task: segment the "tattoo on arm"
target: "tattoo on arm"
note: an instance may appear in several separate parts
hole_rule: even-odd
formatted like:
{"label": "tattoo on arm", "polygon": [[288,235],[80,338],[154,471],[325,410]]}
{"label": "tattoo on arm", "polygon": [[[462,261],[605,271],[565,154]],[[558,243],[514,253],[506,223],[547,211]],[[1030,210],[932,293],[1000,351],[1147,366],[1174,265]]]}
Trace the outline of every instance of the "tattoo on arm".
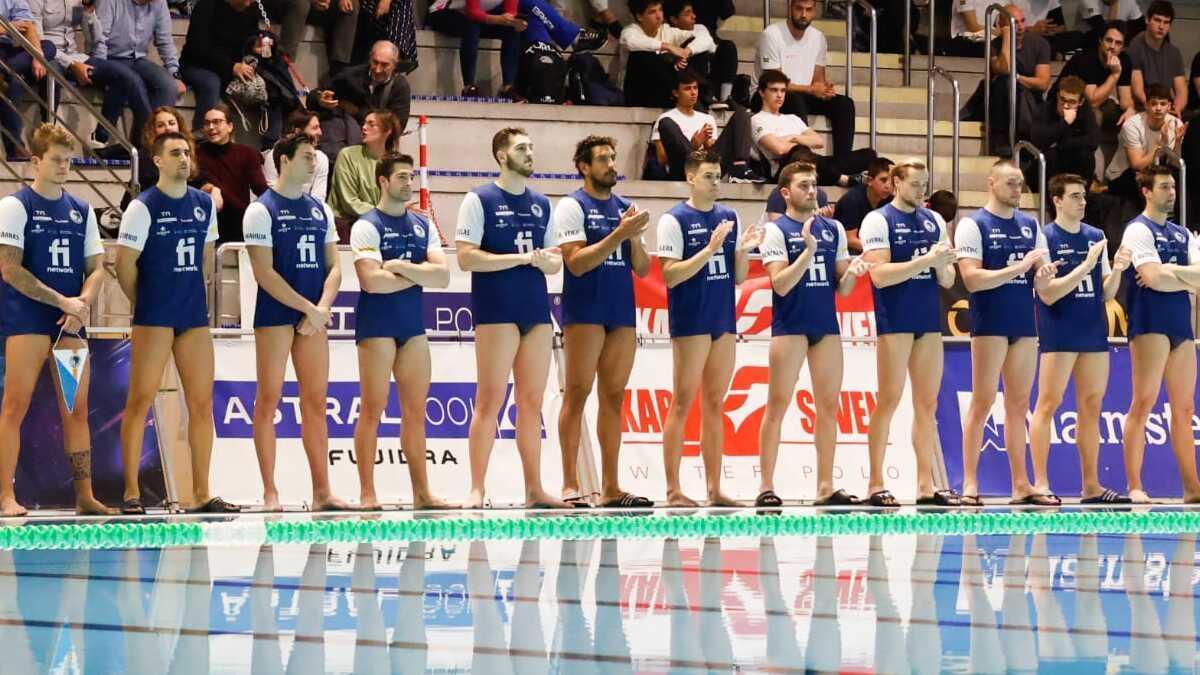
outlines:
{"label": "tattoo on arm", "polygon": [[58,306],[58,294],[44,284],[25,268],[22,263],[23,254],[21,250],[12,246],[0,246],[0,270],[7,270],[6,282],[16,290],[27,297],[38,302],[52,306]]}
{"label": "tattoo on arm", "polygon": [[87,480],[91,478],[91,457],[92,453],[90,449],[79,451],[69,452],[67,456],[69,461],[73,481]]}

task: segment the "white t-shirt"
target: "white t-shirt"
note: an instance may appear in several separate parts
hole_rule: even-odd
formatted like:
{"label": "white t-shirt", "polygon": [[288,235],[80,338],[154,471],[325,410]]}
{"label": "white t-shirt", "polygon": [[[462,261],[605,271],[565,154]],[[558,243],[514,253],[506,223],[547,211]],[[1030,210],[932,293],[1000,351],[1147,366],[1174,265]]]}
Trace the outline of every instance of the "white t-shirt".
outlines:
{"label": "white t-shirt", "polygon": [[[272,226],[272,217],[270,211],[261,202],[255,201],[248,206],[243,217],[243,234],[245,245],[254,246],[273,247]],[[324,244],[337,243],[339,239],[333,212],[329,205],[322,202],[327,228]]]}
{"label": "white t-shirt", "polygon": [[673,108],[660,115],[653,126],[651,134],[651,141],[661,140],[659,130],[659,122],[665,118],[673,120],[679,127],[685,138],[689,140],[707,124],[712,126],[714,139],[719,131],[718,124],[713,116],[705,112],[695,111],[690,116],[685,114],[677,108]]}
{"label": "white t-shirt", "polygon": [[[1024,12],[1027,25],[1031,26],[1039,21],[1044,20],[1047,16],[1049,12],[1062,6],[1060,0],[1013,0],[1013,3]],[[986,10],[987,5],[985,4],[982,9]]]}
{"label": "white t-shirt", "polygon": [[827,41],[822,32],[814,26],[807,28],[800,39],[794,38],[785,21],[771,25],[760,34],[756,64],[756,74],[760,76],[763,70],[772,69],[782,70],[794,84],[807,85],[812,83],[815,65],[825,66],[827,62]]}
{"label": "white t-shirt", "polygon": [[1105,18],[1112,2],[1119,2],[1116,20],[1127,21],[1135,20],[1142,17],[1143,13],[1137,0],[1078,0],[1078,19],[1085,21],[1095,16]]}
{"label": "white t-shirt", "polygon": [[[640,25],[633,23],[622,29],[620,36],[620,45],[630,52],[656,52],[660,50],[663,43],[678,47],[687,39],[695,37],[693,31],[682,30],[665,23],[660,26],[658,32],[653,36],[647,35]],[[697,37],[689,47],[696,51],[694,45],[701,40]],[[711,43],[711,35],[708,39]]]}
{"label": "white t-shirt", "polygon": [[[657,228],[657,257],[673,260],[683,260],[684,242],[683,228],[677,219],[669,213],[664,213],[660,218]],[[741,230],[740,219],[735,216],[735,223],[732,231],[736,242],[741,236]]]}
{"label": "white t-shirt", "polygon": [[[378,228],[373,224],[364,220],[358,220],[352,226],[350,236],[350,246],[356,260],[374,260],[382,264],[383,260],[380,251],[382,242],[380,237]],[[442,246],[439,236],[431,230],[427,239],[426,253],[433,251],[442,251]]]}
{"label": "white t-shirt", "polygon": [[808,128],[804,121],[798,116],[790,114],[775,114],[762,110],[751,117],[751,128],[753,144],[752,153],[757,157],[769,160],[774,165],[778,163],[779,155],[772,152],[759,142],[765,135],[788,136],[804,133]]}
{"label": "white t-shirt", "polygon": [[[152,217],[144,202],[135,198],[128,205],[123,215],[119,229],[119,237],[118,241],[121,246],[139,251],[144,250],[152,222]],[[215,242],[219,237],[217,212],[216,208],[210,208],[210,219],[206,233],[205,244]]]}
{"label": "white t-shirt", "polygon": [[[1143,222],[1131,222],[1126,228],[1123,235],[1121,245],[1129,250],[1131,254],[1131,264],[1135,269],[1147,263],[1160,263],[1161,259],[1155,244],[1154,235]],[[1195,233],[1189,231],[1188,252],[1188,265],[1197,264],[1200,260],[1200,240]]]}
{"label": "white t-shirt", "polygon": [[[789,258],[785,235],[775,222],[771,222],[764,225],[764,238],[759,247],[762,263],[778,262],[789,263]],[[827,219],[836,225],[838,240],[835,257],[835,261],[844,261],[850,258],[848,250],[848,241],[845,229],[840,221],[833,219]],[[810,263],[810,267],[814,265],[817,259],[815,255]]]}
{"label": "white t-shirt", "polygon": [[[886,218],[876,209],[865,216],[859,228],[859,234],[864,253],[875,250],[890,250],[889,225]],[[948,237],[946,224],[941,215],[934,211],[930,211],[939,230],[938,242],[946,241]]]}
{"label": "white t-shirt", "polygon": [[953,38],[969,33],[968,28],[966,23],[960,15],[965,12],[969,12],[974,13],[978,25],[983,26],[983,13],[989,4],[984,0],[955,0],[951,17],[951,37]]}
{"label": "white t-shirt", "polygon": [[[12,246],[24,250],[25,230],[28,221],[28,215],[21,201],[11,195],[0,199],[0,245]],[[94,210],[88,208],[85,215],[86,219],[83,256],[86,258],[104,253]]]}
{"label": "white t-shirt", "polygon": [[1119,145],[1106,171],[1106,177],[1110,180],[1117,179],[1130,165],[1124,148],[1129,147],[1140,148],[1143,153],[1149,152],[1156,144],[1173,145],[1175,141],[1175,131],[1181,123],[1179,119],[1169,115],[1159,130],[1150,129],[1146,122],[1146,114],[1143,112],[1130,117],[1121,128],[1119,138]]}
{"label": "white t-shirt", "polygon": [[[456,226],[455,240],[470,243],[477,246],[481,244],[484,236],[485,216],[482,204],[477,194],[473,192],[467,192],[459,209]],[[554,216],[552,211],[543,242],[543,248],[550,248],[558,245],[555,237]]]}
{"label": "white t-shirt", "polygon": [[[327,199],[329,180],[329,158],[322,150],[316,150],[316,166],[313,179],[304,186],[304,191],[323,202]],[[268,185],[273,187],[278,178],[277,170],[273,157],[273,150],[268,149],[262,152],[263,158],[263,174]]]}
{"label": "white t-shirt", "polygon": [[[983,244],[981,232],[977,223],[970,216],[960,219],[956,228],[954,240],[958,260],[968,259],[975,260],[982,260]],[[1037,226],[1036,230],[1034,250],[1048,250],[1048,243],[1044,233],[1041,228]]]}

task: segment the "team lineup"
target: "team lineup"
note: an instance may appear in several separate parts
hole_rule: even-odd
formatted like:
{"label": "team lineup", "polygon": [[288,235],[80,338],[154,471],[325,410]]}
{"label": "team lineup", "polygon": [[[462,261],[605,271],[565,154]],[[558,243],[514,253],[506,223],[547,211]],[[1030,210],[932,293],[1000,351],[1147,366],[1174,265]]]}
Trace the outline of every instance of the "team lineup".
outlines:
{"label": "team lineup", "polygon": [[[1027,418],[1035,376],[1039,389],[1030,424],[1004,425],[1012,503],[1055,506],[1047,468],[1053,416],[1074,380],[1084,503],[1150,502],[1141,479],[1147,420],[1165,382],[1170,412],[1171,442],[1187,503],[1200,501],[1192,428],[1197,367],[1190,295],[1200,288],[1200,239],[1168,218],[1177,198],[1171,169],[1152,165],[1137,175],[1146,210],[1127,225],[1119,245],[1111,248],[1102,231],[1083,222],[1086,182],[1074,174],[1057,175],[1047,187],[1057,218],[1044,224],[1019,210],[1024,178],[1013,163],[999,160],[988,173],[988,202],[950,230],[941,216],[923,206],[930,179],[921,160],[904,160],[891,168],[894,201],[868,214],[859,231],[864,253],[851,257],[843,224],[817,212],[817,167],[801,161],[784,167],[778,180],[787,211],[771,223],[742,225],[735,211],[719,203],[720,156],[700,150],[684,166],[690,196],[657,218],[655,251],[667,291],[673,394],[662,431],[667,506],[698,506],[681,488],[680,471],[688,411],[698,402],[706,504],[738,506],[722,489],[723,407],[736,361],[735,293],[757,250],[773,291],[768,397],[759,437],[761,481],[755,507],[781,507],[774,478],[782,426],[807,361],[815,401],[816,505],[900,506],[885,482],[884,460],[892,419],[910,387],[918,505],[979,507],[978,466],[985,424],[999,394],[1007,420]],[[643,239],[652,215],[617,194],[616,142],[592,135],[579,142],[572,157],[584,185],[554,204],[527,184],[534,170],[534,141],[520,128],[504,128],[491,139],[500,178],[465,194],[457,217],[454,248],[459,268],[470,273],[477,384],[469,431],[470,487],[463,509],[489,506],[484,482],[511,376],[526,508],[653,507],[652,498],[622,491],[618,474],[623,400],[637,350],[633,275],[648,275],[652,261]],[[195,161],[188,138],[167,132],[150,149],[160,179],[129,203],[121,221],[114,272],[132,307],[130,387],[120,431],[125,487],[120,513],[143,514],[138,471],[146,418],[173,355],[186,406],[192,484],[181,489],[182,508],[224,514],[241,509],[210,492],[214,367],[207,294],[217,236],[217,214],[210,196],[186,185]],[[275,482],[275,418],[290,357],[299,387],[302,442],[312,476],[312,510],[380,510],[372,461],[357,462],[361,495],[353,507],[332,492],[328,474],[329,431],[325,422],[331,310],[342,280],[334,215],[328,205],[304,192],[317,166],[314,142],[301,132],[284,137],[273,149],[279,179],[244,213],[243,238],[258,288],[253,324],[257,365],[253,431],[266,511],[282,508]],[[92,208],[64,191],[74,145],[68,131],[45,124],[31,136],[33,183],[0,202],[0,322],[7,364],[0,415],[0,515],[23,515],[14,490],[21,424],[51,349],[84,347],[92,306],[104,281],[103,248]],[[350,243],[360,292],[355,313],[362,414],[354,429],[354,453],[373,457],[393,380],[403,420],[423,420],[433,372],[422,312],[422,288],[446,287],[451,274],[436,224],[411,204],[415,171],[412,157],[389,153],[376,166],[380,202],[351,226]],[[871,284],[877,328],[877,404],[870,418],[868,495],[860,499],[833,482],[844,359],[834,298],[850,294],[864,276]],[[970,295],[972,393],[963,425],[963,483],[959,491],[936,485],[936,411],[944,361],[939,294],[959,277]],[[1107,302],[1122,290],[1127,298],[1133,393],[1124,428],[1126,495],[1099,481],[1100,411],[1109,378]],[[561,272],[565,385],[557,429],[562,455],[562,492],[556,496],[544,489],[540,466],[542,411],[554,336],[546,277]],[[72,401],[58,399],[79,514],[115,513],[92,495],[87,363]],[[425,424],[400,425],[415,509],[457,508],[431,492],[427,475]],[[601,488],[595,501],[581,490],[578,463],[585,404],[596,392]]]}

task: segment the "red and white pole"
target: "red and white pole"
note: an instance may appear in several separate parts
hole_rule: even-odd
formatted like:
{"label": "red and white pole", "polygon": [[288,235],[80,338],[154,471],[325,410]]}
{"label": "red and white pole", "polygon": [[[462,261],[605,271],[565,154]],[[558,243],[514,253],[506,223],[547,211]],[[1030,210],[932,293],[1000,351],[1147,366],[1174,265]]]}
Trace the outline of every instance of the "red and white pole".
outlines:
{"label": "red and white pole", "polygon": [[419,148],[419,171],[420,183],[419,192],[420,208],[428,212],[431,203],[427,164],[428,160],[427,131],[428,118],[424,115],[419,115],[418,120]]}

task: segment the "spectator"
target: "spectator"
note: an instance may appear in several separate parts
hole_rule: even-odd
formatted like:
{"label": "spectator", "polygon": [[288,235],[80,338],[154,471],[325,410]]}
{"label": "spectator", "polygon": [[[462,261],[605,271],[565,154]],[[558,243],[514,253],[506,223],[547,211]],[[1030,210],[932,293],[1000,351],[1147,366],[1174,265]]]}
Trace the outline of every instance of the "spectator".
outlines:
{"label": "spectator", "polygon": [[1147,23],[1146,30],[1130,41],[1128,51],[1132,66],[1131,87],[1134,100],[1139,109],[1144,109],[1148,104],[1148,87],[1153,84],[1161,84],[1174,92],[1173,112],[1178,115],[1188,106],[1188,88],[1186,84],[1183,58],[1180,50],[1169,42],[1169,31],[1174,18],[1174,7],[1168,0],[1154,0],[1146,11]]}
{"label": "spectator", "polygon": [[[1118,22],[1124,26],[1124,31],[1127,42],[1145,30],[1146,22],[1137,0],[1081,0],[1078,4],[1078,20],[1075,25],[1086,24],[1091,28],[1090,33],[1099,37],[1113,22]],[[1090,38],[1086,44],[1091,44]]]}
{"label": "spectator", "polygon": [[180,62],[183,80],[193,89],[195,97],[194,126],[200,126],[204,122],[207,111],[216,105],[228,85],[235,77],[244,81],[252,81],[256,74],[255,66],[245,62],[247,47],[258,32],[260,13],[254,6],[254,0],[197,0],[192,12]]}
{"label": "spectator", "polygon": [[243,218],[245,211],[251,200],[251,192],[262,195],[268,188],[262,169],[262,158],[252,147],[232,142],[234,127],[231,109],[225,103],[218,103],[205,113],[203,130],[206,140],[197,145],[197,162],[206,173],[213,184],[220,189],[224,198],[224,205],[218,214],[219,239],[217,244],[242,241]]}
{"label": "spectator", "polygon": [[348,242],[349,228],[358,217],[375,207],[378,201],[380,188],[375,178],[375,168],[380,158],[388,152],[393,152],[397,150],[401,129],[399,122],[392,113],[384,110],[376,110],[368,113],[362,128],[362,143],[344,148],[336,158],[328,202],[338,219],[339,235],[342,242]]}
{"label": "spectator", "polygon": [[[297,131],[306,134],[315,146],[319,146],[322,135],[322,126],[316,113],[308,110],[296,110],[289,116],[282,133],[283,138]],[[304,191],[324,203],[328,192],[330,165],[328,156],[318,148],[315,153],[316,159],[316,167],[311,181],[304,186]],[[278,176],[278,172],[273,154],[273,149],[263,150],[263,175],[269,185],[273,186]]]}
{"label": "spectator", "polygon": [[728,102],[732,93],[733,81],[737,74],[738,60],[737,48],[733,41],[715,38],[704,24],[697,23],[697,16],[691,0],[670,0],[665,9],[670,26],[680,30],[692,32],[695,38],[689,46],[693,53],[688,66],[702,78],[700,101],[705,108],[717,101]]}
{"label": "spectator", "polygon": [[[99,28],[89,54],[90,58],[107,63],[121,72],[121,81],[127,83],[128,105],[133,114],[133,137],[142,130],[153,110],[162,107],[174,107],[186,88],[180,77],[180,66],[174,41],[170,14],[166,0],[97,0],[96,12]],[[115,104],[105,97],[102,112],[107,119]],[[161,65],[147,58],[152,43],[156,49]],[[152,164],[147,154],[143,165]],[[154,183],[141,183],[148,187]]]}
{"label": "spectator", "polygon": [[699,77],[689,69],[682,72],[674,89],[675,107],[659,116],[651,132],[651,138],[657,159],[666,169],[671,180],[684,180],[684,164],[690,154],[699,150],[713,149],[721,156],[722,170],[731,183],[762,183],[767,181],[751,169],[748,163],[752,147],[749,112],[740,106],[734,106],[732,114],[724,130],[719,133],[715,118],[709,114],[695,110],[699,94]]}
{"label": "spectator", "polygon": [[403,74],[410,73],[418,67],[418,55],[416,39],[416,28],[412,0],[361,0],[362,6],[358,15],[359,24],[354,53],[353,62],[357,63],[367,60],[370,46],[380,41],[388,41],[396,45],[400,55],[397,68]]}
{"label": "spectator", "polygon": [[[1120,137],[1120,146],[1105,172],[1109,182],[1109,192],[1140,208],[1145,205],[1136,181],[1136,173],[1153,163],[1160,147],[1169,147],[1179,153],[1187,125],[1173,114],[1172,92],[1165,85],[1153,84],[1146,88],[1147,101],[1146,110],[1129,118],[1122,127]],[[1147,32],[1151,32],[1156,16],[1150,16]]]}
{"label": "spectator", "polygon": [[[279,47],[292,58],[297,58],[300,41],[307,24],[324,28],[329,72],[335,74],[355,61],[354,52],[360,15],[358,0],[268,0],[265,6],[278,30]],[[405,6],[411,6],[408,0],[397,0],[395,9],[400,10]],[[372,8],[377,2],[381,5],[389,0],[373,0]],[[409,11],[411,24],[411,8]],[[375,18],[372,10],[371,17]]]}
{"label": "spectator", "polygon": [[333,78],[331,85],[327,88],[310,93],[310,110],[315,96],[317,106],[329,109],[340,106],[361,125],[371,110],[386,110],[392,112],[399,124],[399,133],[403,133],[409,117],[411,101],[411,89],[406,77],[398,71],[399,53],[395,45],[382,40],[372,47],[369,61],[346,69]]}
{"label": "spectator", "polygon": [[1082,32],[1068,29],[1060,0],[1014,0],[1015,4],[1020,8],[1028,23],[1028,30],[1045,38],[1050,45],[1053,52],[1057,54],[1072,54],[1087,44],[1085,36]]}
{"label": "spectator", "polygon": [[1114,137],[1126,119],[1136,113],[1130,86],[1132,68],[1128,54],[1124,52],[1125,37],[1120,23],[1112,22],[1105,27],[1096,48],[1083,50],[1070,59],[1064,67],[1055,86],[1056,90],[1066,78],[1073,76],[1082,80],[1085,86],[1085,98],[1090,107],[1094,111],[1102,132],[1110,130]]}
{"label": "spectator", "polygon": [[520,98],[515,88],[521,50],[520,34],[525,30],[527,23],[516,15],[515,2],[499,3],[489,11],[480,10],[477,2],[462,9],[453,8],[454,2],[447,0],[434,1],[427,19],[427,24],[437,32],[460,39],[459,52],[460,71],[463,83],[462,96],[476,97],[480,95],[476,80],[479,41],[481,37],[501,40],[500,59],[502,86],[497,93],[497,97],[515,100]]}
{"label": "spectator", "polygon": [[[25,0],[0,0],[0,16],[12,23],[22,36],[39,50],[43,57],[52,61],[56,55],[56,48],[51,42],[42,40],[34,16]],[[44,67],[7,36],[0,34],[0,57],[15,74],[27,83],[43,80],[47,74]],[[0,125],[5,155],[8,160],[27,160],[31,157],[23,144],[21,115],[12,105],[0,99]],[[25,89],[8,81],[5,95],[15,103],[21,99]],[[5,79],[11,75],[6,71],[0,71],[0,85],[4,85]]]}
{"label": "spectator", "polygon": [[[786,212],[787,204],[782,194],[780,186],[775,186],[770,193],[761,222],[771,222],[776,220]],[[817,187],[817,215],[828,218],[832,218],[834,213],[835,205],[829,202],[828,195],[824,189]]]}
{"label": "spectator", "polygon": [[330,158],[335,158],[346,147],[359,144],[362,140],[361,126],[356,118],[339,105],[332,98],[333,104],[329,106],[310,94],[307,109],[315,112],[320,120],[321,135],[317,148]]}
{"label": "spectator", "polygon": [[983,13],[989,4],[981,0],[954,0],[950,24],[950,41],[938,52],[942,55],[970,57],[981,57],[985,55],[984,38]]}
{"label": "spectator", "polygon": [[[169,107],[160,107],[153,111],[140,131],[140,137],[130,137],[132,142],[139,144],[140,157],[150,158],[154,142],[158,137],[168,133],[179,133],[188,139],[192,156],[197,156],[192,133],[181,113],[177,109]],[[224,201],[220,189],[207,180],[207,176],[197,162],[193,162],[188,184],[209,194],[214,203],[214,207],[219,211],[223,208]],[[159,176],[157,166],[151,161],[140,161],[138,165],[138,183],[145,189],[157,184]],[[133,196],[127,194],[122,203],[123,208]]]}
{"label": "spectator", "polygon": [[819,134],[807,126],[801,118],[795,115],[782,113],[782,107],[789,92],[789,76],[778,70],[764,70],[759,78],[758,90],[762,103],[762,110],[751,118],[752,135],[757,154],[769,163],[771,176],[776,176],[781,167],[794,161],[806,161],[817,166],[819,184],[847,187],[856,182],[850,177],[862,173],[877,155],[873,149],[863,149],[826,156],[814,152],[824,147],[824,141]]}
{"label": "spectator", "polygon": [[957,219],[958,205],[958,201],[956,195],[952,192],[948,190],[939,190],[932,193],[926,201],[926,207],[937,213],[941,216],[946,223],[952,223]]}
{"label": "spectator", "polygon": [[[1066,173],[1087,177],[1090,181],[1096,174],[1096,151],[1099,145],[1099,129],[1097,121],[1089,108],[1084,108],[1085,84],[1079,77],[1070,75],[1060,79],[1055,97],[1042,105],[1032,130],[1032,142],[1044,153],[1047,178]],[[1036,179],[1031,180],[1028,171],[1026,181],[1029,185],[1036,185]],[[1039,192],[1046,186],[1037,186],[1034,190]]]}
{"label": "spectator", "polygon": [[855,129],[855,102],[847,95],[838,94],[832,82],[826,80],[827,42],[822,32],[811,24],[816,15],[814,0],[789,0],[789,17],[786,22],[773,24],[763,31],[759,39],[756,66],[760,75],[767,69],[781,70],[789,80],[787,96],[782,109],[782,113],[795,115],[806,120],[809,113],[826,116],[832,128],[833,154],[839,156],[850,153],[853,149]]}
{"label": "spectator", "polygon": [[666,25],[663,21],[663,6],[661,0],[630,0],[629,7],[636,21],[622,29],[620,42],[626,57],[623,82],[625,104],[632,106],[642,106],[662,109],[672,107],[671,97],[677,73],[688,67],[689,62],[696,50],[714,48],[711,38],[706,43],[701,42],[693,32]]}
{"label": "spectator", "polygon": [[837,201],[834,209],[833,218],[843,224],[847,235],[847,241],[850,253],[862,253],[862,243],[859,237],[859,229],[863,219],[870,212],[892,201],[893,185],[890,173],[893,162],[888,158],[878,157],[868,163],[863,182],[852,185]]}

